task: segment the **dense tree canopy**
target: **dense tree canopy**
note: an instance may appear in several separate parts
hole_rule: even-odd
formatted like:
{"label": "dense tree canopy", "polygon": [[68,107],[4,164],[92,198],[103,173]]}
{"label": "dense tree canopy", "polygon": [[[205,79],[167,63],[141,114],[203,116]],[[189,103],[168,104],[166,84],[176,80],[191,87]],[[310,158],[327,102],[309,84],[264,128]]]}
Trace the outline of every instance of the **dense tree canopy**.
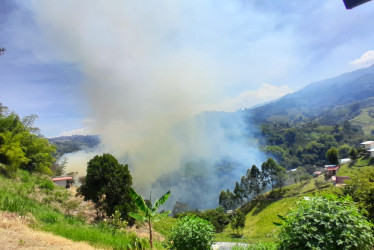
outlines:
{"label": "dense tree canopy", "polygon": [[0,103],[0,163],[4,165],[7,173],[11,175],[19,168],[27,170],[31,172],[38,172],[51,175],[52,173],[51,168],[56,159],[52,156],[55,152],[55,147],[50,145],[47,139],[43,138],[39,133],[39,129],[34,127],[34,122],[37,117],[36,115],[31,115],[20,119],[17,114],[9,112],[7,108]]}
{"label": "dense tree canopy", "polygon": [[129,220],[128,213],[136,211],[135,206],[129,192],[132,182],[132,178],[127,165],[120,164],[115,157],[109,154],[104,154],[101,156],[97,155],[87,163],[87,174],[85,180],[85,184],[81,186],[80,191],[86,200],[91,200],[98,206],[102,206],[108,215],[113,214],[117,209],[121,212],[123,219]]}

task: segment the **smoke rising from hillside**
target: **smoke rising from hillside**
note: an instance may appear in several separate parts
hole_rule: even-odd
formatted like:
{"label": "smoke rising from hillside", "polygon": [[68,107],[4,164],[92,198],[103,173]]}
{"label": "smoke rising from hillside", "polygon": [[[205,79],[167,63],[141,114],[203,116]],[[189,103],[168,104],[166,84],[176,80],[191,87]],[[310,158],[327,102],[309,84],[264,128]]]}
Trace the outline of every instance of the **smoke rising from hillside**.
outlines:
{"label": "smoke rising from hillside", "polygon": [[[219,189],[223,187],[231,187],[252,163],[258,164],[263,158],[256,145],[241,133],[251,128],[243,126],[240,119],[220,114],[218,118],[201,115],[200,118],[191,118],[219,101],[226,91],[237,82],[243,81],[244,76],[233,66],[216,56],[208,49],[215,41],[202,31],[196,32],[190,24],[196,22],[210,22],[201,13],[193,14],[184,8],[183,1],[172,1],[148,2],[146,6],[141,6],[135,1],[113,1],[109,4],[104,1],[37,1],[32,7],[36,20],[44,36],[48,38],[46,46],[56,53],[55,56],[79,66],[84,76],[84,82],[82,89],[90,105],[91,130],[99,134],[102,141],[100,149],[87,155],[83,151],[69,156],[70,170],[84,172],[86,165],[82,165],[82,159],[89,159],[95,153],[110,152],[120,159],[121,163],[129,163],[135,187],[144,194],[149,192],[152,186],[160,194],[171,188],[176,198],[188,203],[195,198],[200,202],[207,197],[213,197],[203,207],[216,205]],[[199,170],[206,190],[200,190],[193,179]],[[228,159],[235,161],[235,166],[221,162]],[[199,192],[204,193],[199,200],[196,196]],[[204,8],[214,7],[205,3]],[[232,120],[229,124],[225,119]],[[216,171],[220,167],[222,171]]]}

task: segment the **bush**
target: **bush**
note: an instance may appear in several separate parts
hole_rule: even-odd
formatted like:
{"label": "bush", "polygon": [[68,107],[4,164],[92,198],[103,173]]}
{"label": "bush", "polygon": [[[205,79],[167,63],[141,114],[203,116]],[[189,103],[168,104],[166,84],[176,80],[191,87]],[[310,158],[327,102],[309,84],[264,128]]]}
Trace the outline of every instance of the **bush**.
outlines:
{"label": "bush", "polygon": [[281,226],[281,232],[279,236],[281,249],[371,249],[374,244],[374,240],[372,228],[372,224],[360,213],[350,198],[339,198],[332,196],[309,197],[305,197],[304,200],[300,201],[296,208],[291,211],[284,220]]}
{"label": "bush", "polygon": [[55,188],[55,184],[52,181],[48,180],[44,179],[46,180],[41,181],[39,185],[39,186],[41,189],[52,190]]}
{"label": "bush", "polygon": [[176,225],[172,229],[171,235],[169,239],[171,243],[172,249],[184,250],[185,249],[209,249],[213,243],[214,239],[214,229],[213,225],[209,222],[194,215],[188,215],[179,219]]}

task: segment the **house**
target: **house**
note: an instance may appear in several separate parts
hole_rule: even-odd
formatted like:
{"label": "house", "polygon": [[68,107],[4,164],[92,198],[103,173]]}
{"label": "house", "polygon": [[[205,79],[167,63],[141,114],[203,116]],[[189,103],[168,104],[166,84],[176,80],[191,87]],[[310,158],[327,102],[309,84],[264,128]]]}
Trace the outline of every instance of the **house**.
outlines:
{"label": "house", "polygon": [[360,144],[365,146],[364,147],[365,151],[368,151],[370,153],[371,157],[374,157],[374,141],[366,141]]}
{"label": "house", "polygon": [[325,165],[326,175],[328,177],[335,176],[337,172],[337,171],[340,167],[336,165]]}
{"label": "house", "polygon": [[71,176],[66,176],[68,177],[57,177],[52,179],[53,182],[59,186],[64,186],[68,188],[70,188],[70,183],[72,183],[73,179]]}

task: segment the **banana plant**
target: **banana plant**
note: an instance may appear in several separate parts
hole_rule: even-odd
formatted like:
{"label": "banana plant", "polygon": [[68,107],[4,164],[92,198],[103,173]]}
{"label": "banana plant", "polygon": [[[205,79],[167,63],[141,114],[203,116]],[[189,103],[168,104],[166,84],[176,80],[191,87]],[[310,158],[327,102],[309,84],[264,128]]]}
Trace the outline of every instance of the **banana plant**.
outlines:
{"label": "banana plant", "polygon": [[153,206],[147,206],[144,200],[141,195],[137,194],[134,189],[130,188],[130,194],[134,202],[137,207],[142,213],[136,213],[130,212],[129,215],[130,216],[136,220],[140,221],[141,222],[147,222],[147,223],[149,227],[149,242],[152,249],[153,247],[153,237],[152,226],[153,222],[156,222],[165,217],[172,212],[170,211],[166,211],[162,213],[158,213],[157,211],[160,205],[164,204],[170,195],[170,191],[167,192],[154,203]]}

